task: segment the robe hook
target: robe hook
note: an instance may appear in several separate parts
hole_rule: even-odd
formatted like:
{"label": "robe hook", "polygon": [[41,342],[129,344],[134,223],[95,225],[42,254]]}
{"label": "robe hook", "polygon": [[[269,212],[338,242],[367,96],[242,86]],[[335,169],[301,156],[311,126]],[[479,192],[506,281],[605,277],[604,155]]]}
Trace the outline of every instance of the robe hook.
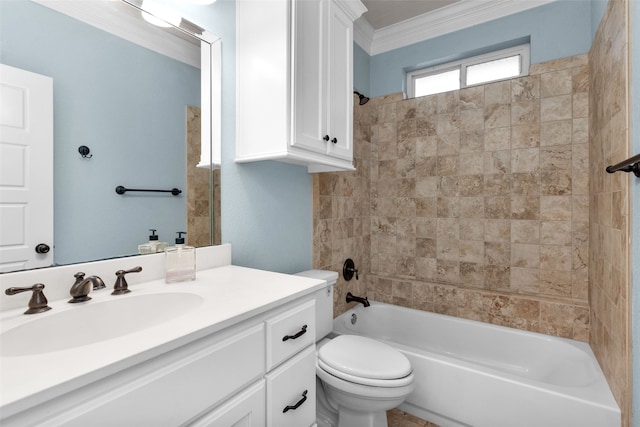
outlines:
{"label": "robe hook", "polygon": [[87,146],[83,145],[78,148],[78,152],[81,154],[82,158],[93,158],[91,157],[94,155],[90,154],[90,150]]}

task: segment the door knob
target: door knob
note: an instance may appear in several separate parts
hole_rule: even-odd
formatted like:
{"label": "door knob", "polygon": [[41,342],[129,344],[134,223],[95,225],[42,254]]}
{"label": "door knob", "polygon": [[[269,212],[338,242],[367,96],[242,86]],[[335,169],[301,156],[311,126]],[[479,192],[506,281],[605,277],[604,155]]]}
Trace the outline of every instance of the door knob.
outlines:
{"label": "door knob", "polygon": [[35,247],[35,252],[39,254],[45,254],[49,252],[50,251],[50,247],[47,244],[41,243]]}
{"label": "door knob", "polygon": [[331,140],[330,139],[329,135],[325,135],[322,139],[327,142],[327,141]]}

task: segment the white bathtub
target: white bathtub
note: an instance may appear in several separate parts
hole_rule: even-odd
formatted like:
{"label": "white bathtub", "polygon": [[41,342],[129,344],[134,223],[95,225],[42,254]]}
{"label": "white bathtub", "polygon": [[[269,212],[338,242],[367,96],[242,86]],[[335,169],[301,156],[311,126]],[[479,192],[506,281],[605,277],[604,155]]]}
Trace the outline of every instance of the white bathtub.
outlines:
{"label": "white bathtub", "polygon": [[[399,409],[442,426],[512,427],[618,427],[621,423],[620,411],[592,352],[586,343],[529,332],[381,303],[371,302],[371,306],[366,308],[360,305],[334,319],[334,333],[364,335],[386,342],[403,352],[411,361],[416,377],[416,389]],[[358,319],[352,323],[354,314]]]}

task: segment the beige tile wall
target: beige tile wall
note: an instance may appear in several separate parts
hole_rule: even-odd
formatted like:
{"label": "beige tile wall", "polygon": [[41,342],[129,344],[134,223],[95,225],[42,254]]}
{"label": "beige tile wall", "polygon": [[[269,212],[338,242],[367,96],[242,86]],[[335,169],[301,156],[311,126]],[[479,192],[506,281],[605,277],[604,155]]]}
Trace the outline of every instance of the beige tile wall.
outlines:
{"label": "beige tile wall", "polygon": [[400,95],[382,96],[354,109],[354,142],[357,171],[314,175],[314,267],[341,271],[345,258],[352,257],[361,273],[361,281],[345,283],[341,276],[336,293],[336,314],[347,309],[342,299],[347,290],[368,294],[371,299],[588,341],[589,322],[588,293],[588,97],[589,81],[587,54],[532,66],[529,77],[404,101]]}
{"label": "beige tile wall", "polygon": [[[350,291],[355,295],[366,295],[366,277],[370,267],[369,249],[370,245],[369,215],[370,191],[369,175],[371,151],[371,121],[370,117],[371,111],[367,106],[361,107],[356,100],[354,104],[354,165],[357,171],[347,172],[314,174],[312,179],[313,193],[313,267],[341,272],[335,288],[335,297],[334,311],[336,316],[346,310],[345,294]],[[359,281],[354,278],[347,283],[342,276],[343,264],[347,258],[353,259],[359,272]]]}
{"label": "beige tile wall", "polygon": [[587,55],[531,66],[531,76],[416,99],[400,100],[389,97],[371,102],[371,145],[370,198],[371,268],[367,277],[367,290],[372,299],[421,309],[583,340],[588,340],[589,312],[587,301],[588,231],[588,78]]}
{"label": "beige tile wall", "polygon": [[610,0],[607,10],[594,39],[590,53],[590,84],[591,88],[590,105],[590,212],[589,301],[591,309],[591,320],[590,343],[598,359],[623,414],[623,426],[630,426],[631,377],[630,279],[629,266],[630,249],[629,208],[631,175],[619,172],[612,175],[605,172],[606,166],[622,161],[631,156],[629,139],[628,76],[628,0]]}
{"label": "beige tile wall", "polygon": [[[214,244],[220,244],[221,238],[220,206],[221,202],[220,191],[220,170],[209,171],[211,170],[196,167],[200,160],[201,148],[200,107],[187,106],[186,110],[187,132],[186,141],[187,163],[186,193],[187,203],[187,243],[193,246],[198,247],[211,245],[211,241],[210,201],[213,193],[213,210],[214,214],[213,225]],[[213,181],[213,191],[208,191]]]}

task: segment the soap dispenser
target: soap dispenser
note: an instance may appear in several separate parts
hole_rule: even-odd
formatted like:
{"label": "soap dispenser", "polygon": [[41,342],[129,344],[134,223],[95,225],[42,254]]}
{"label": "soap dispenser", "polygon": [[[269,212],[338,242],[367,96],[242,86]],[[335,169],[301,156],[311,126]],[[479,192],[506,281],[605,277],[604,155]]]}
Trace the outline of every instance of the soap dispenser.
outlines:
{"label": "soap dispenser", "polygon": [[178,236],[175,240],[175,246],[165,248],[166,258],[166,283],[178,282],[191,280],[195,280],[196,273],[195,258],[195,247],[185,245],[185,240],[183,236],[187,232],[177,232]]}
{"label": "soap dispenser", "polygon": [[[168,247],[168,243],[166,242],[161,242],[156,240],[156,244],[155,251],[153,252],[162,253],[166,251],[164,250]],[[159,236],[155,236],[157,240],[158,237]]]}
{"label": "soap dispenser", "polygon": [[[158,250],[158,236],[154,233],[156,233],[156,229],[149,229],[153,233],[149,237],[149,242],[144,244],[138,245],[138,254],[147,254],[156,253]],[[166,248],[166,242],[165,245]]]}

